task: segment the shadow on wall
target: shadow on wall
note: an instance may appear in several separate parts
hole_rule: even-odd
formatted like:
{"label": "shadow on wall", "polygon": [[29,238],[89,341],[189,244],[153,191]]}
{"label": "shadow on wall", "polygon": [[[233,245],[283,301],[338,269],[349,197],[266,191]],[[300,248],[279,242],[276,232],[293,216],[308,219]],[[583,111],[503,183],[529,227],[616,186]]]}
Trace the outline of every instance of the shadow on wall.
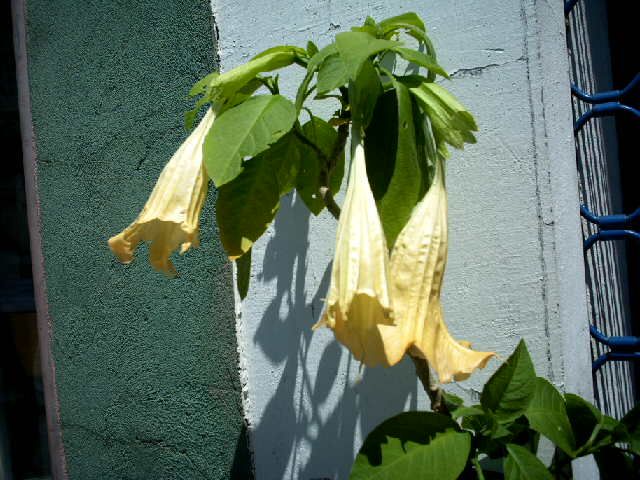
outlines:
{"label": "shadow on wall", "polygon": [[[277,293],[269,304],[253,339],[271,362],[282,366],[282,373],[275,391],[253,427],[253,449],[257,458],[258,478],[286,478],[310,480],[347,478],[359,444],[354,446],[355,438],[362,438],[381,421],[405,409],[408,402],[411,409],[417,408],[417,385],[412,365],[407,361],[392,369],[362,368],[346,349],[330,336],[314,334],[310,328],[320,316],[330,281],[331,265],[326,266],[319,287],[308,304],[306,290],[310,224],[310,214],[300,199],[291,195],[283,199],[280,212],[274,224],[275,234],[266,247],[262,272],[259,281],[276,281]],[[259,397],[264,392],[251,392]]]}

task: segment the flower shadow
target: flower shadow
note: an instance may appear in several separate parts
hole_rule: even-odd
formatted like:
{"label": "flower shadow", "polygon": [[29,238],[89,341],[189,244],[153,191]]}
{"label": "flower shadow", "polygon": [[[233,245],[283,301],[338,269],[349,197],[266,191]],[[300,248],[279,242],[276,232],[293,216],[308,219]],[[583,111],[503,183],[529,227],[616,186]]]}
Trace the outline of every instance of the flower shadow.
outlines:
{"label": "flower shadow", "polygon": [[283,478],[312,480],[346,478],[363,438],[381,421],[403,410],[417,408],[418,387],[411,363],[404,361],[392,369],[375,368],[362,370],[360,365],[343,346],[338,344],[329,330],[312,331],[311,327],[319,319],[330,280],[331,264],[323,265],[321,255],[316,248],[318,243],[333,243],[334,239],[312,237],[317,234],[310,222],[310,214],[299,198],[291,196],[282,199],[281,210],[274,223],[274,234],[265,248],[262,268],[256,279],[262,282],[275,282],[275,293],[269,301],[252,338],[253,344],[267,360],[264,365],[251,367],[255,375],[274,375],[271,391],[252,391],[252,379],[248,378],[253,421],[251,434],[257,478]]}

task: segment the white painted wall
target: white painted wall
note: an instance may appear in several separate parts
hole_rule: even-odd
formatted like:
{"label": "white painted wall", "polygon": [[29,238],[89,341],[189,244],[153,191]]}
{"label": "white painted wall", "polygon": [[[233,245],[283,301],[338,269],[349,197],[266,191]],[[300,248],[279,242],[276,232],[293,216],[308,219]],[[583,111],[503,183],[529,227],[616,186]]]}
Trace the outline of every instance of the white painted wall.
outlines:
{"label": "white painted wall", "polygon": [[[496,350],[504,359],[523,336],[527,341],[539,373],[571,391],[591,396],[591,382],[574,148],[562,1],[538,2],[531,0],[418,0],[406,1],[362,0],[322,1],[244,0],[213,0],[212,8],[219,31],[219,51],[222,70],[228,70],[268,47],[282,43],[303,45],[309,37],[323,47],[335,33],[363,21],[367,14],[379,19],[413,9],[423,16],[439,54],[440,62],[454,77],[447,85],[475,115],[481,128],[477,144],[455,154],[449,163],[450,221],[450,251],[444,298],[447,322],[455,336],[473,341],[478,348]],[[380,421],[407,408],[426,408],[426,402],[408,361],[391,369],[361,369],[344,348],[336,343],[329,329],[312,333],[310,327],[319,318],[328,284],[336,222],[326,213],[311,219],[299,199],[287,197],[273,226],[253,250],[252,285],[247,299],[239,306],[239,340],[245,384],[245,406],[251,430],[258,479],[306,479],[345,478],[363,437]],[[498,363],[493,361],[489,369],[452,388],[452,392],[472,400]],[[281,83],[290,89],[294,78],[285,73]]]}

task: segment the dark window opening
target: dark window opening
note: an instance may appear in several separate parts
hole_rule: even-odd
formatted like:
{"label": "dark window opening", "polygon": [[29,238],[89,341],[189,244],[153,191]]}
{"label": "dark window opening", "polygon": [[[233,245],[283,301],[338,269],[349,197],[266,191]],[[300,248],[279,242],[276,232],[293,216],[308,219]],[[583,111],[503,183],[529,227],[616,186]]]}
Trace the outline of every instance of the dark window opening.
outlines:
{"label": "dark window opening", "polygon": [[0,142],[2,148],[2,174],[0,178],[0,214],[2,229],[0,237],[0,480],[31,480],[49,478],[50,474],[42,377],[40,367],[37,322],[34,301],[26,201],[22,160],[22,155],[10,2],[2,2],[0,40]]}
{"label": "dark window opening", "polygon": [[[640,74],[640,58],[635,47],[637,40],[637,18],[630,14],[627,2],[608,1],[609,36],[613,86],[617,89],[623,89],[636,75]],[[623,212],[629,214],[640,208],[640,189],[638,185],[640,170],[637,160],[637,137],[640,132],[640,119],[630,115],[617,115],[615,119],[618,144]],[[626,256],[627,262],[629,298],[633,335],[640,336],[640,295],[635,294],[640,288],[640,244],[636,242],[627,242]],[[640,109],[640,87],[637,87],[622,100],[626,104]],[[635,368],[635,383],[640,385],[640,368]]]}

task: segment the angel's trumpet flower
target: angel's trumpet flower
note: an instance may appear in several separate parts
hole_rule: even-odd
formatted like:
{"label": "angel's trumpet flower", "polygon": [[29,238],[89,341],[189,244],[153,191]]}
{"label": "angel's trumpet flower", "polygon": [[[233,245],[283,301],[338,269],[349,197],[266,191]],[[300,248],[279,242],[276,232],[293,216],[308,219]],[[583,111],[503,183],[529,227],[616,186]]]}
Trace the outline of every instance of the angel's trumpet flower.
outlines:
{"label": "angel's trumpet flower", "polygon": [[442,383],[465,379],[477,368],[483,368],[494,353],[470,350],[468,342],[453,340],[443,320],[440,296],[446,263],[448,243],[447,212],[447,193],[444,185],[443,166],[438,162],[433,183],[424,198],[415,207],[409,220],[398,237],[391,256],[390,266],[391,290],[398,333],[389,336],[391,341],[402,344],[412,343],[412,353],[426,358]]}
{"label": "angel's trumpet flower", "polygon": [[136,246],[142,241],[150,241],[150,262],[154,268],[170,275],[175,275],[175,270],[169,258],[172,252],[180,246],[180,253],[184,253],[192,246],[197,247],[199,242],[199,218],[207,193],[208,179],[203,162],[202,144],[215,118],[215,114],[210,108],[199,124],[179,148],[162,171],[151,194],[137,219],[120,233],[109,239],[109,246],[122,263],[132,262]]}
{"label": "angel's trumpet flower", "polygon": [[387,261],[388,256],[381,223],[367,177],[363,149],[356,147],[347,194],[339,223],[332,277],[325,313],[316,327],[325,325],[333,329],[337,339],[351,350],[355,357],[370,367],[379,364],[389,366],[399,362],[407,351],[427,359],[442,383],[467,378],[474,369],[484,367],[494,353],[472,351],[468,342],[453,340],[443,320],[440,295],[447,255],[447,199],[442,165],[438,163],[431,188],[414,209],[409,220],[396,240],[388,268]]}
{"label": "angel's trumpet flower", "polygon": [[367,365],[388,364],[381,335],[378,329],[379,325],[392,325],[390,297],[388,283],[388,252],[382,226],[373,195],[368,180],[363,145],[356,141],[348,187],[337,231],[335,256],[333,261],[331,282],[326,303],[326,308],[322,318],[314,327],[327,326],[333,329],[337,339],[351,350],[355,357]]}

